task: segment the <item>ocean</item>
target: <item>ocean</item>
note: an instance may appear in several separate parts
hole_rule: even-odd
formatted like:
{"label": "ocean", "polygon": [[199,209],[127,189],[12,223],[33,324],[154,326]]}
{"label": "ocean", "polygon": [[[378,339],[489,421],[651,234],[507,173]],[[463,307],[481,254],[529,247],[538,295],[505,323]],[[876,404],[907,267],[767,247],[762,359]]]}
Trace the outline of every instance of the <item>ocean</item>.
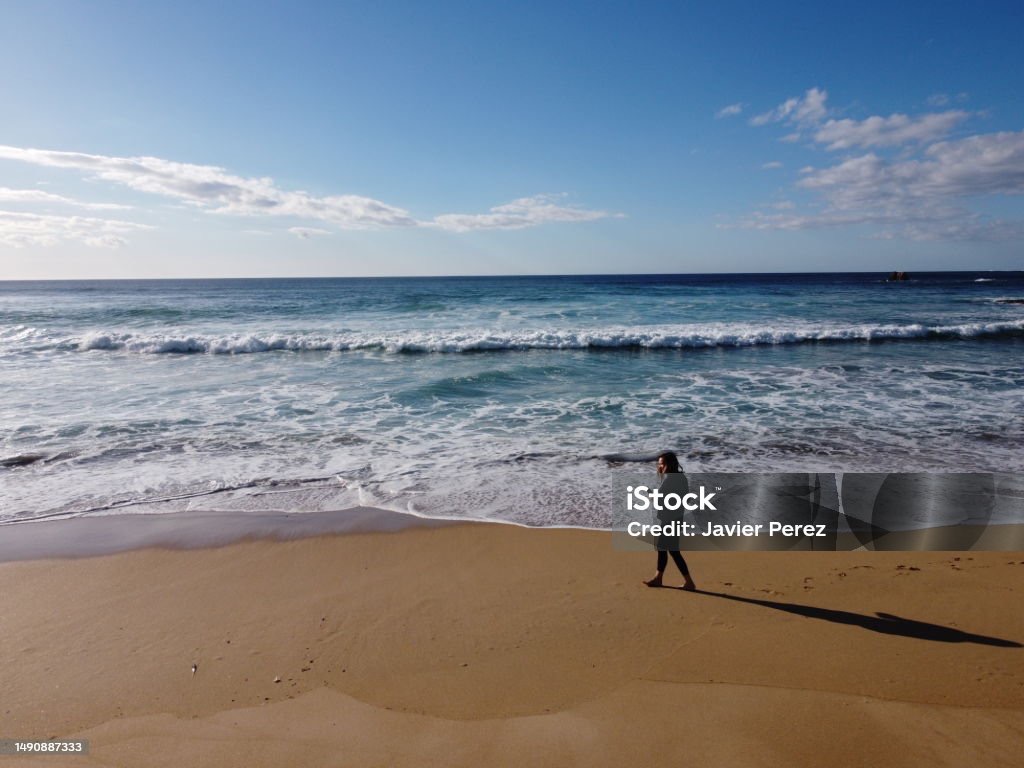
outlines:
{"label": "ocean", "polygon": [[840,471],[1019,472],[1024,465],[1024,272],[914,273],[908,281],[889,282],[879,273],[822,274],[0,282],[0,521],[193,510],[313,512],[371,506],[429,517],[501,520],[529,525],[607,527],[612,468],[651,463],[660,450],[677,450],[686,471]]}

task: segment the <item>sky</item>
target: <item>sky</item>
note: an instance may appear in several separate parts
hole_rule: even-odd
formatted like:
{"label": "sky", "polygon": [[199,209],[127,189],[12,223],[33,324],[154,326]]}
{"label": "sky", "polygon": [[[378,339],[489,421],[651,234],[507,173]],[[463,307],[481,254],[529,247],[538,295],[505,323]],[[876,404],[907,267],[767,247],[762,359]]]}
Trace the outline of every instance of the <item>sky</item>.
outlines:
{"label": "sky", "polygon": [[0,279],[60,279],[396,275],[753,272],[1024,268],[1024,4],[1014,3],[770,3],[443,2],[212,3],[0,2],[0,235]]}

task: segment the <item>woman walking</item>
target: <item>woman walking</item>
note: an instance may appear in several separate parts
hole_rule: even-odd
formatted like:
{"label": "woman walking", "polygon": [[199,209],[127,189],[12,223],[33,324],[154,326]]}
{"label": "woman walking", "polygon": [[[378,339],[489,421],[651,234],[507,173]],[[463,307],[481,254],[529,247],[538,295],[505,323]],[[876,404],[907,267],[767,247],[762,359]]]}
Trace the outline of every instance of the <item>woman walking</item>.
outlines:
{"label": "woman walking", "polygon": [[[648,587],[663,587],[663,574],[670,554],[684,579],[683,590],[695,592],[696,586],[690,575],[688,567],[679,550],[679,536],[663,535],[658,537],[657,571],[654,577],[644,582]],[[662,481],[659,490],[663,493],[676,493],[682,498],[689,491],[685,475],[681,470],[677,455],[670,450],[659,455],[657,459],[657,471]],[[666,525],[674,521],[674,512],[664,509],[658,512],[659,522]],[[682,512],[681,507],[678,513],[681,517]]]}

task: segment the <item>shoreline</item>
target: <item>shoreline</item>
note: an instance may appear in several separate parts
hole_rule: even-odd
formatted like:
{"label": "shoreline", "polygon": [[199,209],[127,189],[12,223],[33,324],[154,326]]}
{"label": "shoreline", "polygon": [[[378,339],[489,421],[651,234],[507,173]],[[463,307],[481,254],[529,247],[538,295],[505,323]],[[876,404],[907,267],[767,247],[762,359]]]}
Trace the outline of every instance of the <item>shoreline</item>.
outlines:
{"label": "shoreline", "polygon": [[[299,765],[344,763],[349,765],[614,764],[703,756],[710,764],[849,765],[852,754],[878,765],[952,765],[974,756],[989,765],[1015,765],[1024,724],[1024,615],[1005,609],[1024,594],[1024,556],[997,552],[685,552],[701,593],[643,587],[653,568],[653,553],[616,551],[607,532],[470,523],[279,540],[251,540],[205,549],[140,549],[102,556],[0,563],[0,605],[6,622],[0,662],[5,670],[4,738],[89,738],[91,752],[73,765]],[[935,742],[936,730],[949,734],[955,745]],[[59,764],[37,755],[27,765]]]}
{"label": "shoreline", "polygon": [[288,513],[273,511],[218,512],[212,511],[191,511],[149,514],[109,514],[0,524],[0,563],[53,558],[77,558],[101,556],[152,548],[179,550],[218,548],[250,540],[285,541],[333,534],[388,533],[419,527],[431,528],[470,521],[430,518],[372,507],[363,506],[329,512]]}
{"label": "shoreline", "polygon": [[[399,532],[410,529],[468,525],[493,525],[532,530],[577,531],[606,535],[616,551],[653,552],[654,538],[627,535],[624,531],[566,526],[553,527],[527,526],[512,521],[459,518],[435,518],[374,507],[363,506],[331,511],[292,513],[273,511],[193,511],[141,514],[109,514],[0,524],[0,563],[57,558],[88,558],[153,548],[179,550],[219,548],[247,541],[289,541],[321,536]],[[774,537],[739,535],[712,537],[697,535],[682,538],[683,552],[784,552],[813,551],[824,552],[871,551],[915,552],[1024,552],[1024,524],[1006,524],[940,526],[904,531],[891,531],[870,541],[845,530],[832,535],[822,544],[814,537]]]}

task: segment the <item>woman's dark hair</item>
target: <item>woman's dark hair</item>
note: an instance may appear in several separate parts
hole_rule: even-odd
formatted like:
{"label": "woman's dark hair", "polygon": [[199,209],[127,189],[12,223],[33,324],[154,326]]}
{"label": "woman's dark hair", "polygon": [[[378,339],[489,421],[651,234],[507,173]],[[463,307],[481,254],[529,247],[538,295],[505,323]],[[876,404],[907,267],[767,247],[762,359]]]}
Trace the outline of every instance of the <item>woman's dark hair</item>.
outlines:
{"label": "woman's dark hair", "polygon": [[664,461],[667,473],[680,473],[681,471],[679,460],[675,452],[671,451],[667,451],[660,454],[657,458]]}

